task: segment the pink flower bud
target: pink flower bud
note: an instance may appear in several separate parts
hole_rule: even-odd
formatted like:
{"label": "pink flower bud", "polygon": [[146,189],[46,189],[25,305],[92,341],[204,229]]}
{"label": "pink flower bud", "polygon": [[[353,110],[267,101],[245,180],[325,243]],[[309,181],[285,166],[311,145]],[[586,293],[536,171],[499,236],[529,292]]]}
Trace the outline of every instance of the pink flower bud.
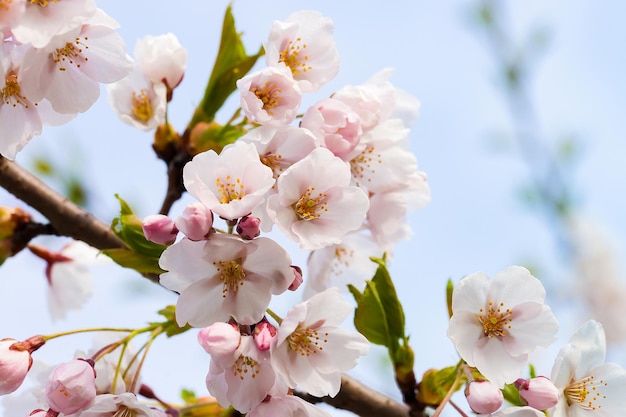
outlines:
{"label": "pink flower bud", "polygon": [[465,389],[465,395],[471,409],[478,414],[489,414],[498,410],[502,405],[504,400],[501,390],[494,384],[488,381],[477,381],[469,382]]}
{"label": "pink flower bud", "polygon": [[559,397],[559,389],[546,377],[540,376],[538,377],[527,380],[521,378],[515,381],[514,385],[519,391],[520,398],[529,406],[539,410],[544,410],[552,408],[557,404]]}
{"label": "pink flower bud", "polygon": [[40,409],[36,409],[31,412],[28,417],[46,417],[48,416],[47,411]]}
{"label": "pink flower bud", "polygon": [[294,272],[294,279],[290,286],[289,285],[288,290],[293,291],[297,290],[299,287],[303,282],[302,271],[300,267],[291,265]]}
{"label": "pink flower bud", "polygon": [[50,375],[46,384],[46,398],[50,408],[66,415],[72,414],[86,407],[96,396],[95,370],[90,362],[82,359],[76,359],[69,362],[57,366]]}
{"label": "pink flower bud", "polygon": [[21,343],[14,339],[2,339],[0,342],[0,396],[14,392],[23,382],[32,364],[32,359],[30,353],[27,349],[18,349],[14,344]]}
{"label": "pink flower bud", "polygon": [[145,217],[142,223],[143,232],[145,237],[150,241],[158,244],[169,245],[175,241],[178,231],[173,220],[167,216],[159,214],[156,214]]}
{"label": "pink flower bud", "polygon": [[236,327],[230,324],[222,322],[217,322],[207,327],[200,330],[197,337],[199,343],[204,349],[208,353],[212,356],[223,357],[232,354],[236,350],[239,345],[241,336],[240,333]]}
{"label": "pink flower bud", "polygon": [[264,319],[265,320],[256,325],[254,331],[253,335],[254,341],[257,346],[259,350],[264,351],[269,350],[271,346],[272,342],[275,338],[277,334],[276,328],[270,323]]}
{"label": "pink flower bud", "polygon": [[260,232],[260,219],[255,217],[250,216],[246,216],[241,219],[237,225],[237,232],[243,239],[247,240],[251,240],[259,236]]}
{"label": "pink flower bud", "polygon": [[196,203],[187,206],[176,220],[176,227],[191,240],[196,241],[205,240],[209,235],[212,229],[213,219],[213,212],[201,203]]}

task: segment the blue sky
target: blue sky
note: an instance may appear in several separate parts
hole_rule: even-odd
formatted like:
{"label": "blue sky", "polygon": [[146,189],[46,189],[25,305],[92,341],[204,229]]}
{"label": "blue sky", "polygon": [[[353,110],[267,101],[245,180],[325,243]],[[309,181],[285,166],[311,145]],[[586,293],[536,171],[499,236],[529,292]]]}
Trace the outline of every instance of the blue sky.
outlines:
{"label": "blue sky", "polygon": [[[408,327],[418,351],[416,372],[456,362],[456,352],[445,336],[444,282],[480,270],[492,275],[509,265],[529,261],[540,265],[556,279],[563,272],[553,236],[543,220],[524,206],[516,191],[528,180],[528,170],[513,147],[494,152],[492,137],[506,137],[511,131],[510,121],[497,86],[494,60],[470,18],[472,1],[353,2],[324,0],[313,2],[278,0],[259,2],[239,0],[234,3],[234,15],[250,52],[264,41],[272,22],[302,8],[314,8],[335,20],[335,37],[342,64],[339,74],[331,83],[308,99],[309,104],[348,84],[360,84],[384,67],[396,68],[392,83],[421,99],[422,112],[409,137],[421,169],[428,173],[433,199],[429,206],[409,216],[416,236],[410,241],[398,244],[391,271],[406,307]],[[574,180],[581,197],[581,212],[599,225],[616,244],[615,249],[621,260],[626,254],[626,200],[624,194],[626,139],[626,92],[623,18],[626,4],[554,1],[509,1],[509,28],[520,40],[534,28],[547,28],[550,40],[538,64],[530,89],[546,138],[577,133],[584,149]],[[118,208],[112,194],[119,193],[144,216],[158,210],[165,189],[164,167],[151,153],[151,135],[134,130],[118,120],[103,95],[93,108],[65,127],[47,129],[18,156],[17,161],[26,166],[36,155],[49,154],[84,171],[84,181],[98,190],[96,214],[108,222]],[[0,268],[0,280],[6,289],[0,293],[0,314],[13,318],[17,308],[20,312],[19,320],[2,320],[0,337],[25,337],[37,332],[84,326],[95,316],[99,324],[125,324],[130,312],[138,325],[153,318],[156,308],[176,300],[164,291],[140,284],[134,274],[113,269],[98,274],[97,294],[82,314],[71,313],[66,321],[51,325],[45,311],[43,268],[25,252]],[[120,31],[131,55],[136,39],[148,34],[175,33],[189,52],[188,71],[170,106],[170,121],[181,131],[202,94],[215,55],[226,1],[195,2],[99,1],[98,5],[121,23]],[[189,345],[181,346],[175,338],[154,349],[159,354],[181,353],[180,369],[186,369],[185,385],[202,392],[208,360],[188,336]],[[379,351],[374,351],[364,367],[354,373],[379,389],[389,389],[391,374],[378,372]],[[178,389],[170,383],[179,366],[150,369],[150,381],[172,399]],[[567,317],[561,336],[563,341],[585,316],[563,306]],[[66,351],[41,353],[64,360],[73,355],[73,347]],[[554,351],[540,361],[549,373]],[[232,98],[223,119],[227,119],[237,104]],[[13,204],[11,197],[0,193],[0,204]],[[81,161],[68,156],[67,149],[82,153]],[[129,286],[142,293],[136,296],[120,290]],[[563,279],[557,288],[570,292]],[[305,253],[293,254],[304,263]]]}

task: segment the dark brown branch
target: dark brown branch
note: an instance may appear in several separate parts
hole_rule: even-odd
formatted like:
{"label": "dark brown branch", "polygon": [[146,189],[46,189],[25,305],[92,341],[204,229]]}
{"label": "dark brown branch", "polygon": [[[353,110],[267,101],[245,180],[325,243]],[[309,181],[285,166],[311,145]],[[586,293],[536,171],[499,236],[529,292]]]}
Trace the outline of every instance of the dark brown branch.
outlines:
{"label": "dark brown branch", "polygon": [[350,411],[362,417],[407,417],[413,415],[423,417],[428,415],[424,413],[416,414],[411,414],[407,406],[365,386],[353,378],[346,375],[342,375],[342,383],[340,392],[334,397],[324,397],[318,398],[302,392],[294,393],[301,398],[313,404],[323,402],[337,408]]}
{"label": "dark brown branch", "polygon": [[180,150],[171,160],[166,161],[167,165],[168,183],[167,191],[159,214],[167,215],[175,201],[180,199],[185,190],[183,182],[183,168],[186,163],[191,160],[192,157],[184,150]]}

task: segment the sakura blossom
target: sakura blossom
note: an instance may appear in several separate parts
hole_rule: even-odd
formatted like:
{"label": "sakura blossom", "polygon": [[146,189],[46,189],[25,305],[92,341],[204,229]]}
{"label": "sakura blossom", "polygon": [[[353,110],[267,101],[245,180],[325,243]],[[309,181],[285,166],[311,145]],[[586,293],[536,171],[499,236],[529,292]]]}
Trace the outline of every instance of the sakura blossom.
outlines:
{"label": "sakura blossom", "polygon": [[331,150],[334,155],[348,161],[352,158],[352,154],[359,143],[362,132],[359,116],[348,106],[342,102],[329,97],[320,101],[309,108],[305,113],[301,121],[301,127],[309,129],[319,140],[322,146]]}
{"label": "sakura blossom", "polygon": [[211,210],[225,219],[234,220],[249,214],[258,206],[264,202],[266,192],[271,189],[275,181],[272,175],[272,170],[262,163],[254,145],[236,141],[234,144],[226,146],[219,155],[211,150],[198,154],[184,166],[183,177],[185,186],[189,193]]}
{"label": "sakura blossom", "polygon": [[180,216],[176,219],[175,224],[178,230],[180,230],[185,236],[191,240],[197,241],[207,239],[212,231],[213,221],[213,212],[201,203],[195,203],[189,205],[185,208]]}
{"label": "sakura blossom", "polygon": [[122,79],[107,86],[108,100],[111,106],[116,112],[120,120],[134,127],[144,131],[152,130],[165,121],[167,97],[167,89],[165,84],[161,83],[154,83],[146,79],[142,69],[136,64],[133,70],[129,75]]}
{"label": "sakura blossom", "polygon": [[539,410],[546,410],[552,408],[558,403],[560,395],[558,388],[546,377],[540,376],[526,380],[520,377],[514,384],[519,391],[520,399],[527,405]]}
{"label": "sakura blossom", "polygon": [[286,65],[289,69],[303,92],[310,92],[315,91],[335,77],[339,69],[339,59],[333,37],[334,25],[331,19],[315,11],[302,10],[294,13],[282,21],[275,21],[271,29],[268,39],[264,46],[266,53],[266,61],[269,66],[275,66]]}
{"label": "sakura blossom", "polygon": [[288,70],[284,67],[268,67],[253,73],[249,74],[237,81],[237,87],[240,93],[241,107],[248,118],[263,125],[280,126],[287,125],[293,121],[297,115],[301,100],[301,92]]}
{"label": "sakura blossom", "polygon": [[329,413],[309,403],[294,395],[288,395],[278,396],[272,395],[268,400],[261,403],[247,414],[248,417],[273,417],[277,416],[288,417],[332,417]]}
{"label": "sakura blossom", "polygon": [[618,416],[626,414],[626,405],[623,394],[626,387],[626,370],[614,363],[605,363],[606,341],[604,330],[599,322],[591,320],[583,324],[573,335],[567,344],[560,349],[552,369],[552,381],[559,390],[561,395],[551,415],[555,417],[568,417]]}
{"label": "sakura blossom", "polygon": [[227,321],[232,317],[240,324],[254,324],[261,320],[273,294],[279,294],[287,290],[293,279],[290,257],[285,250],[271,239],[262,237],[246,241],[234,236],[215,234],[208,241],[194,242],[185,238],[166,249],[160,259],[160,266],[168,272],[161,274],[160,281],[164,286],[180,294],[177,302],[176,319],[180,327],[187,323],[195,327],[204,327],[218,321]]}
{"label": "sakura blossom", "polygon": [[95,371],[92,364],[85,360],[80,359],[76,359],[69,362],[64,363],[56,367],[51,374],[46,385],[46,397],[50,408],[66,415],[72,414],[86,407],[96,396]]}
{"label": "sakura blossom", "polygon": [[80,417],[115,417],[122,416],[145,417],[152,417],[152,413],[151,409],[141,403],[133,393],[124,393],[120,394],[103,394],[96,396],[92,403],[80,413]]}
{"label": "sakura blossom", "polygon": [[157,36],[147,36],[137,41],[134,52],[136,60],[142,69],[147,80],[154,84],[165,83],[169,92],[179,85],[182,80],[185,71],[187,60],[187,51],[180,43],[177,37],[172,32]]}
{"label": "sakura blossom", "polygon": [[376,272],[377,264],[371,261],[371,257],[382,257],[383,252],[370,235],[360,231],[348,233],[339,244],[331,245],[312,251],[307,262],[308,272],[303,297],[307,298],[330,287],[336,287],[346,289],[349,283],[362,290],[366,279],[370,279]]}
{"label": "sakura blossom", "polygon": [[558,324],[550,308],[544,304],[545,296],[545,289],[539,280],[531,275],[527,269],[519,266],[512,266],[500,272],[492,279],[482,272],[472,274],[462,279],[454,289],[452,301],[452,315],[448,329],[448,335],[454,344],[461,357],[468,365],[476,367],[482,375],[499,387],[516,380],[527,363],[528,355],[538,347],[546,347],[555,340]]}
{"label": "sakura blossom", "polygon": [[482,380],[480,381],[476,380],[467,384],[464,392],[469,406],[475,413],[482,414],[487,414],[495,412],[503,405],[504,399],[502,392],[497,386],[490,382]]}
{"label": "sakura blossom", "polygon": [[13,392],[19,388],[23,382],[32,364],[32,359],[29,351],[24,349],[18,348],[16,344],[20,342],[16,340],[7,338],[0,340],[0,395],[5,395]]}
{"label": "sakura blossom", "polygon": [[227,407],[231,405],[240,412],[246,413],[262,402],[275,384],[275,374],[270,362],[270,352],[259,350],[252,336],[244,335],[240,338],[237,348],[229,356],[221,355],[212,356],[209,373],[206,378],[207,387],[210,393],[215,396],[218,401],[222,406]]}
{"label": "sakura blossom", "polygon": [[36,48],[43,48],[47,46],[55,36],[68,32],[82,25],[97,12],[95,0],[64,0],[60,2],[56,1],[27,1],[25,9],[16,26],[12,27],[11,31],[16,40],[23,44],[30,44]]}
{"label": "sakura blossom", "polygon": [[70,114],[86,111],[98,98],[100,90],[99,83],[110,83],[120,80],[132,71],[132,60],[126,53],[124,41],[109,23],[110,18],[100,16],[100,12],[94,15],[93,19],[69,31],[55,36],[41,49],[31,48],[25,53],[23,66],[29,70],[24,72],[24,94],[36,101],[47,98],[56,112]]}
{"label": "sakura blossom", "polygon": [[172,244],[175,240],[178,233],[178,230],[173,219],[165,215],[156,214],[145,217],[142,221],[142,230],[146,239],[152,242],[165,245]]}
{"label": "sakura blossom", "polygon": [[339,392],[341,381],[341,373],[355,367],[360,357],[369,351],[369,342],[359,333],[352,332],[338,328],[353,309],[341,296],[337,288],[330,288],[291,308],[282,321],[278,330],[275,347],[272,354],[272,364],[277,374],[291,387],[297,386],[315,396],[321,397],[328,395],[333,397]]}
{"label": "sakura blossom", "polygon": [[[367,195],[357,187],[350,185],[350,174],[348,165],[325,148],[317,148],[302,160],[294,164],[282,173],[277,182],[277,193],[268,197],[267,210],[269,216],[288,237],[299,243],[302,249],[312,250],[333,244],[338,244],[347,233],[357,229],[362,225],[369,206]],[[311,176],[312,171],[317,175]]]}
{"label": "sakura blossom", "polygon": [[9,1],[3,1],[0,5],[2,9],[2,13],[0,13],[0,33],[6,32],[17,25],[22,16],[25,11],[26,5],[26,0],[11,0]]}
{"label": "sakura blossom", "polygon": [[494,413],[488,414],[480,414],[479,417],[545,417],[545,414],[538,410],[527,406],[521,407],[510,407],[504,408]]}

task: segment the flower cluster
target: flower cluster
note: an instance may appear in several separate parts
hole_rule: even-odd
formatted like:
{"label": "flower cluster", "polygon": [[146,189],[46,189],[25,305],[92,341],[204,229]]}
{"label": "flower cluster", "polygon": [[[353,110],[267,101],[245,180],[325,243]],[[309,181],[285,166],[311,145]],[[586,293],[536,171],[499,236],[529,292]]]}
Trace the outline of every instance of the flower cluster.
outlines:
{"label": "flower cluster", "polygon": [[0,122],[4,132],[0,141],[0,154],[12,160],[32,137],[41,134],[43,124],[56,125],[66,123],[78,113],[86,111],[99,97],[101,83],[115,82],[126,76],[132,70],[132,61],[126,53],[124,42],[115,30],[118,26],[117,22],[97,8],[94,0],[74,0],[58,2],[18,0],[1,4],[3,9],[0,19],[0,29],[3,34],[3,43],[0,47],[0,91],[2,99],[0,103]]}

